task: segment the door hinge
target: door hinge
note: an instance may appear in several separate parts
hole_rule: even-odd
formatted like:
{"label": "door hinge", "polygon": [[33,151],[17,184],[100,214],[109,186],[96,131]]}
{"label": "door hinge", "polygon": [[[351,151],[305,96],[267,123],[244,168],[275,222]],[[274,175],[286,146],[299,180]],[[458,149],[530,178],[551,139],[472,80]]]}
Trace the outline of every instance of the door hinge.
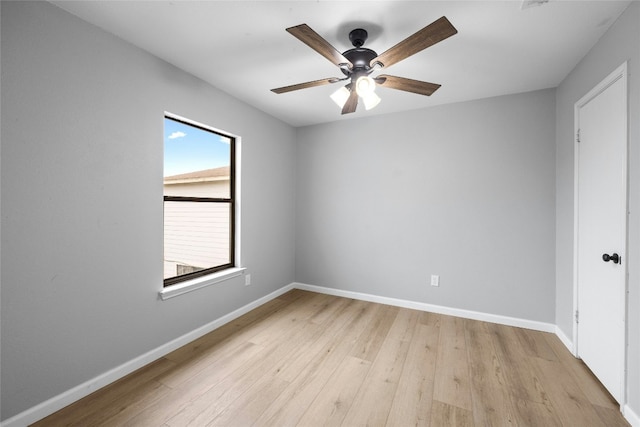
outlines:
{"label": "door hinge", "polygon": [[576,135],[576,140],[579,144],[580,142],[580,129],[578,129]]}
{"label": "door hinge", "polygon": [[579,323],[579,312],[577,309],[575,312],[575,323]]}

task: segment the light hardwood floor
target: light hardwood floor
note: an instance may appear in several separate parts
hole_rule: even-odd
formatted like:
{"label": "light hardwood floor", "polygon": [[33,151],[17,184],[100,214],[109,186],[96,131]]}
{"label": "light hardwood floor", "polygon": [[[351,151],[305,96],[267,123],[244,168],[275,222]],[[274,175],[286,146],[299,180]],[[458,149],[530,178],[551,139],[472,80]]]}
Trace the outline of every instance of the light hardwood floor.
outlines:
{"label": "light hardwood floor", "polygon": [[315,426],[326,425],[415,426],[627,426],[615,402],[585,366],[571,355],[555,335],[546,333],[308,292],[293,290],[105,388],[40,421],[36,426],[270,426]]}

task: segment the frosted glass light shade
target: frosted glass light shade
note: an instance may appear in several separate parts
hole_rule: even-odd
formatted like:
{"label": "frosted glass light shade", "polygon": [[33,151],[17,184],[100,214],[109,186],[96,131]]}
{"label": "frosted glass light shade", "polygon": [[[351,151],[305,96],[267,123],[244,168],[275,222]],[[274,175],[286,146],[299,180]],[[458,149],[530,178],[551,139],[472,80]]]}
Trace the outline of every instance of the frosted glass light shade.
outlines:
{"label": "frosted glass light shade", "polygon": [[343,86],[332,94],[331,96],[330,94],[331,99],[337,104],[339,108],[343,108],[344,105],[348,99],[350,95],[350,91],[344,86]]}
{"label": "frosted glass light shade", "polygon": [[359,96],[364,98],[369,94],[374,93],[375,89],[375,81],[371,77],[367,76],[362,76],[357,79],[356,84],[356,90]]}
{"label": "frosted glass light shade", "polygon": [[367,95],[361,97],[364,103],[365,109],[368,110],[372,109],[380,103],[381,99],[375,92],[370,92],[372,93],[366,94]]}

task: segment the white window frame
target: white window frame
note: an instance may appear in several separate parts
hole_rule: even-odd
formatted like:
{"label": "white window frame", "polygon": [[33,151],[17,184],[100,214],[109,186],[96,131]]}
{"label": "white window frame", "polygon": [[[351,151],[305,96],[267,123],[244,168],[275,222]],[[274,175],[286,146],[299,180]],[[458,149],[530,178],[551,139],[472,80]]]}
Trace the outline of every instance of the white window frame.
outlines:
{"label": "white window frame", "polygon": [[246,268],[242,267],[241,256],[241,156],[241,148],[242,144],[240,136],[184,117],[170,112],[165,111],[163,117],[173,119],[197,126],[216,133],[230,136],[235,138],[234,181],[235,190],[234,199],[234,266],[229,268],[191,279],[166,286],[162,283],[162,288],[159,292],[160,299],[165,300],[219,283],[226,281],[245,274]]}

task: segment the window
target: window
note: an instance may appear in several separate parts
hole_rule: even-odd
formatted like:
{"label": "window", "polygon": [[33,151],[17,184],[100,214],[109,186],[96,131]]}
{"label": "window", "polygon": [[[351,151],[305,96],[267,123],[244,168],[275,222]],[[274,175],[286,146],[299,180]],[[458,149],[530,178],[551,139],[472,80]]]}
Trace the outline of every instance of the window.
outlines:
{"label": "window", "polygon": [[235,152],[236,138],[204,125],[166,114],[164,121],[164,287],[235,266]]}

